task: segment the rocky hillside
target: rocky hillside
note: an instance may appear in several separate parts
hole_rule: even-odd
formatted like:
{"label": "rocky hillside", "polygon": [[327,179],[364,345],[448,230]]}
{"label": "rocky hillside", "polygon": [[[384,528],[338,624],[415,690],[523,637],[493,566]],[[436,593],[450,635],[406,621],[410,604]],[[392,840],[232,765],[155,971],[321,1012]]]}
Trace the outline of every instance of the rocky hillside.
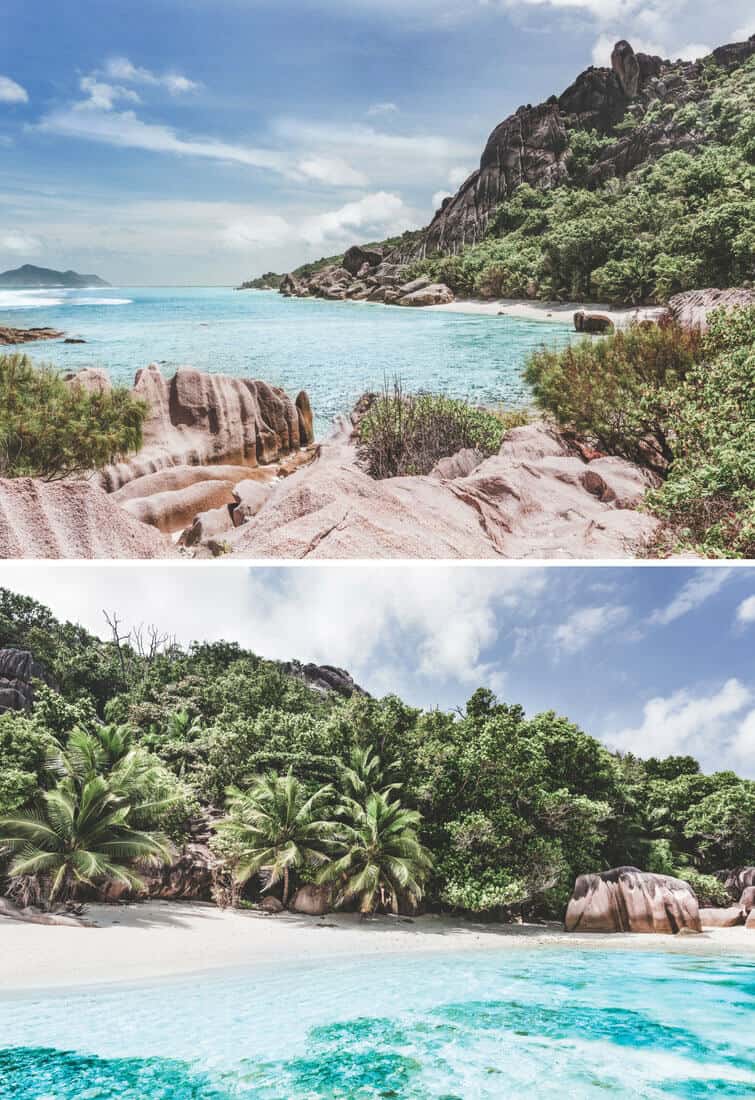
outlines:
{"label": "rocky hillside", "polygon": [[[494,129],[481,156],[480,166],[439,209],[427,229],[370,248],[370,268],[352,272],[342,256],[312,272],[301,269],[280,284],[283,293],[399,302],[405,295],[380,296],[378,287],[394,290],[421,278],[465,296],[600,299],[630,305],[663,301],[675,293],[712,286],[738,286],[755,279],[755,205],[750,197],[755,156],[755,35],[746,42],[723,46],[699,61],[672,61],[636,52],[626,40],[615,44],[611,68],[588,68],[565,91],[536,106],[524,105]],[[443,300],[443,293],[427,295],[429,300],[405,304],[429,304]]]}
{"label": "rocky hillside", "polygon": [[61,271],[25,264],[18,268],[0,273],[0,286],[13,289],[52,288],[62,287],[67,288],[107,287],[111,285],[95,274],[80,274],[72,270]]}

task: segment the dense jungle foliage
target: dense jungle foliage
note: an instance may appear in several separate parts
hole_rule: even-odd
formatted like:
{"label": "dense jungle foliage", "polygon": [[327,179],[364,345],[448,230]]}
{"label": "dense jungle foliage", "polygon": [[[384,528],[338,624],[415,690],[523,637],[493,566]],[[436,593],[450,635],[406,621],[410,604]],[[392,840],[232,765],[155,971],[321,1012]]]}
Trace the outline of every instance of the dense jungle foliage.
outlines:
{"label": "dense jungle foliage", "polygon": [[410,274],[445,282],[460,296],[590,300],[632,305],[665,301],[673,294],[689,289],[746,285],[755,278],[755,56],[731,73],[718,69],[712,58],[707,65],[707,94],[699,102],[673,103],[656,100],[641,119],[629,112],[617,128],[617,137],[657,118],[688,136],[689,151],[674,151],[653,160],[623,180],[613,180],[592,188],[584,174],[612,139],[576,128],[570,132],[570,183],[550,190],[536,190],[525,184],[497,209],[483,240],[455,255],[435,256],[415,264]]}
{"label": "dense jungle foliage", "polygon": [[561,424],[591,439],[599,448],[647,466],[663,477],[660,488],[648,495],[648,507],[670,524],[680,546],[710,556],[755,557],[755,307],[713,312],[706,335],[673,325],[630,328],[598,341],[586,339],[562,351],[538,351],[529,361],[525,373],[540,406],[553,414]]}
{"label": "dense jungle foliage", "polygon": [[103,642],[73,624],[61,624],[37,602],[0,588],[0,647],[29,647],[46,666],[60,691],[39,685],[32,711],[0,715],[0,835],[5,847],[6,890],[42,878],[48,901],[52,876],[72,893],[81,881],[125,880],[138,872],[139,859],[154,860],[186,838],[189,821],[201,811],[222,811],[217,850],[229,858],[246,897],[260,896],[259,868],[273,868],[273,888],[286,896],[297,881],[332,881],[340,902],[369,911],[423,898],[428,907],[500,916],[521,910],[560,917],[577,874],[623,864],[685,876],[704,898],[726,900],[713,871],[755,861],[755,784],[727,771],[705,776],[693,758],[647,759],[615,754],[564,717],[551,712],[528,717],[518,705],[500,701],[487,689],[476,690],[461,713],[415,709],[393,695],[378,699],[317,692],[296,675],[231,643],[143,646],[137,641]]}

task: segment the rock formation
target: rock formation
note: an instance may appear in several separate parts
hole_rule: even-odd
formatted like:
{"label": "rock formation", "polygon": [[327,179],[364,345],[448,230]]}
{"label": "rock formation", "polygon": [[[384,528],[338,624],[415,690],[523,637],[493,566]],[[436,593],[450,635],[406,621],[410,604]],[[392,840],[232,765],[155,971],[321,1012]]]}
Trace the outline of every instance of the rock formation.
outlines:
{"label": "rock formation", "polygon": [[347,670],[328,665],[302,664],[296,660],[282,665],[282,669],[286,674],[299,678],[314,690],[323,693],[333,692],[348,698],[355,694],[360,695],[367,694],[353,679]]}
{"label": "rock formation", "polygon": [[40,680],[48,684],[52,683],[49,674],[42,664],[37,662],[30,651],[12,648],[0,649],[0,711],[29,709],[33,701],[33,680]]}
{"label": "rock formation", "polygon": [[[479,463],[464,476],[404,477],[375,481],[360,469],[348,431],[322,445],[319,459],[293,477],[277,481],[256,516],[226,537],[232,553],[249,557],[334,558],[494,558],[499,557],[582,558],[634,556],[660,529],[657,520],[635,509],[647,488],[656,483],[652,475],[621,459],[600,457],[588,463],[561,436],[543,424],[534,424],[509,432],[498,454]],[[453,464],[441,468],[455,475]]]}
{"label": "rock formation", "polygon": [[175,555],[171,545],[154,529],[140,522],[91,481],[46,482],[30,478],[0,479],[0,559],[17,558],[163,558]]}
{"label": "rock formation", "polygon": [[324,885],[306,884],[298,888],[289,906],[292,911],[313,916],[320,916],[329,912],[332,907],[332,889],[330,885]]}
{"label": "rock formation", "polygon": [[745,914],[739,905],[726,908],[706,907],[699,910],[701,923],[704,928],[724,928],[742,925],[745,920]]}
{"label": "rock formation", "polygon": [[697,899],[689,884],[675,878],[643,872],[633,867],[622,867],[602,873],[582,875],[577,880],[566,912],[565,927],[568,932],[592,932],[611,933],[622,932],[675,934],[684,929],[699,933],[702,929]]}
{"label": "rock formation", "polygon": [[48,327],[23,329],[0,326],[0,345],[17,345],[48,340],[58,339],[64,336],[63,332]]}
{"label": "rock formation", "polygon": [[708,314],[719,309],[731,309],[750,306],[755,306],[755,289],[735,288],[725,290],[709,289],[685,292],[674,296],[668,301],[668,312],[674,320],[685,327],[699,327],[704,331],[708,328]]}

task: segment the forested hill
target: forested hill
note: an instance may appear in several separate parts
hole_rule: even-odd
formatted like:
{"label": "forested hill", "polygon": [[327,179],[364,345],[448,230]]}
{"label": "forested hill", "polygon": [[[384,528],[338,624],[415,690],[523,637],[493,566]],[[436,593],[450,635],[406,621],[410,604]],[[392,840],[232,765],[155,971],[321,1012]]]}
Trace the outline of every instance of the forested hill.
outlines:
{"label": "forested hill", "polygon": [[381,766],[363,769],[364,783],[382,783],[415,819],[434,863],[425,898],[429,906],[499,914],[517,907],[560,916],[577,874],[628,864],[654,871],[676,872],[694,883],[701,897],[727,896],[710,872],[755,861],[755,784],[728,773],[705,776],[691,757],[645,760],[612,754],[594,738],[552,711],[529,718],[519,706],[499,701],[485,688],[474,692],[461,715],[413,708],[393,696],[377,700],[357,691],[313,690],[297,664],[289,669],[227,643],[197,644],[186,649],[148,631],[105,644],[78,626],[60,623],[41,605],[0,588],[0,647],[30,649],[52,685],[36,682],[33,708],[0,714],[0,818],[22,809],[33,810],[56,784],[74,786],[49,768],[50,752],[73,762],[83,733],[98,736],[109,749],[132,742],[142,754],[140,768],[160,791],[164,814],[154,811],[150,827],[164,829],[179,846],[199,814],[224,809],[229,785],[246,786],[257,772],[294,773],[309,792],[328,784],[334,800],[339,798],[356,749],[368,749]]}
{"label": "forested hill", "polygon": [[[378,246],[385,263],[405,265],[398,282],[426,275],[449,286],[457,296],[533,298],[635,304],[661,302],[684,290],[748,285],[755,277],[755,35],[746,42],[723,46],[697,62],[669,61],[634,51],[628,41],[615,44],[611,68],[589,68],[565,91],[536,106],[522,106],[493,130],[482,154],[479,168],[443,203],[426,229]],[[295,273],[297,280],[309,274],[304,267]]]}

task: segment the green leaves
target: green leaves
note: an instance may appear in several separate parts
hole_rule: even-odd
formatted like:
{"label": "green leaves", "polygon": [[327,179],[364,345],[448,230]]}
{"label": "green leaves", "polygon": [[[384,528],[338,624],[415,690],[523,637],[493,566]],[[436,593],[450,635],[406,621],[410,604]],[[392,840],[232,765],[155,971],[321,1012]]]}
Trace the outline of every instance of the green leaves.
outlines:
{"label": "green leaves", "polygon": [[84,475],[138,449],[142,439],[142,427],[147,411],[146,404],[133,398],[127,389],[116,388],[106,393],[89,393],[81,387],[67,384],[53,368],[33,366],[27,356],[16,355],[0,355],[0,476],[11,477],[30,476],[49,481]]}

